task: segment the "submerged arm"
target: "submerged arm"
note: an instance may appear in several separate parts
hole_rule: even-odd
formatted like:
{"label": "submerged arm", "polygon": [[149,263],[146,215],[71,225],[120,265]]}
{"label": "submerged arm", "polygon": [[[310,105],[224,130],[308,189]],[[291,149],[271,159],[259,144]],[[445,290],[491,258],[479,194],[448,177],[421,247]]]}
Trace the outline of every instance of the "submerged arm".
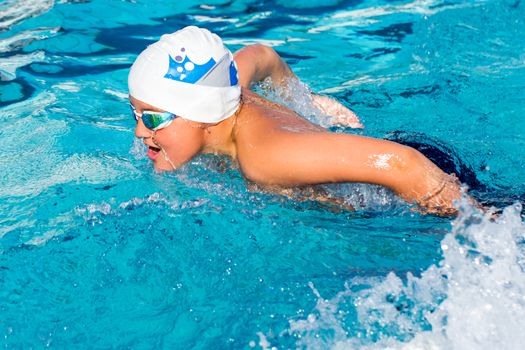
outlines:
{"label": "submerged arm", "polygon": [[[288,92],[290,82],[299,80],[286,63],[271,47],[259,44],[243,47],[233,55],[238,66],[239,82],[242,87],[250,88],[252,84],[271,78],[273,85],[277,86]],[[311,93],[312,104],[326,115],[331,116],[333,123],[348,126],[355,128],[363,128],[356,114],[334,99],[329,97]]]}

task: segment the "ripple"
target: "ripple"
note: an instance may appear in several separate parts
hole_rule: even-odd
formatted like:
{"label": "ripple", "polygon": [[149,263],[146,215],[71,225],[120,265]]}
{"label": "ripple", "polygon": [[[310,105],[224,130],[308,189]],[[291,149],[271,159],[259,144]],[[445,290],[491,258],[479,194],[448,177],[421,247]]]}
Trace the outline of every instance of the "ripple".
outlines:
{"label": "ripple", "polygon": [[480,6],[480,1],[476,4],[467,3],[461,4],[449,4],[445,1],[435,0],[418,0],[405,4],[377,6],[347,11],[341,11],[322,19],[317,23],[323,23],[323,25],[314,26],[307,31],[310,33],[317,34],[337,28],[344,28],[351,32],[355,31],[351,27],[367,27],[380,21],[379,17],[394,15],[405,13],[430,16],[445,10],[456,9],[475,6]]}
{"label": "ripple", "polygon": [[0,80],[5,81],[14,80],[16,77],[16,70],[19,68],[35,62],[40,62],[45,61],[45,53],[42,51],[37,51],[27,54],[22,54],[1,58],[0,59]]}
{"label": "ripple", "polygon": [[8,0],[1,4],[0,5],[0,32],[8,29],[12,26],[26,19],[40,15],[50,10],[54,5],[54,0]]}
{"label": "ripple", "polygon": [[46,91],[41,93],[30,99],[11,104],[1,109],[0,120],[4,120],[12,118],[17,118],[42,114],[46,108],[53,105],[57,100],[55,94]]}
{"label": "ripple", "polygon": [[16,51],[20,50],[35,41],[42,40],[55,36],[60,31],[60,27],[50,28],[37,28],[21,32],[11,37],[3,38],[0,42],[0,53]]}
{"label": "ripple", "polygon": [[3,123],[1,129],[0,147],[4,150],[4,155],[0,161],[0,167],[5,174],[0,181],[0,187],[7,189],[0,194],[4,198],[26,196],[35,196],[50,187],[59,184],[68,182],[101,183],[110,181],[124,174],[132,176],[134,168],[127,162],[100,154],[89,155],[83,154],[69,154],[56,146],[61,137],[69,133],[70,127],[65,121],[47,118],[46,108],[54,103],[55,99],[53,94],[44,93],[33,99],[9,106],[3,109],[2,117],[16,117],[9,123]]}

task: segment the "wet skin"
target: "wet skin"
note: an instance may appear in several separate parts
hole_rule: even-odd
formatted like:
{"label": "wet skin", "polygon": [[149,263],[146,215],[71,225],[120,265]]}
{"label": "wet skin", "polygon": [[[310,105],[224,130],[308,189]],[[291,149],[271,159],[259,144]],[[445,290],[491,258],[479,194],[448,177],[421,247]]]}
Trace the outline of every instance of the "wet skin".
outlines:
{"label": "wet skin", "polygon": [[[150,148],[148,154],[157,170],[170,170],[183,164],[199,153],[211,153],[227,155],[237,160],[245,177],[259,184],[277,186],[289,186],[339,182],[359,182],[383,185],[391,189],[407,201],[418,203],[422,209],[432,213],[445,214],[455,213],[452,201],[461,196],[459,185],[419,152],[411,148],[389,141],[348,134],[332,133],[306,120],[290,109],[267,100],[248,89],[253,83],[270,76],[277,83],[294,76],[290,69],[272,49],[256,44],[240,50],[235,55],[242,92],[242,104],[240,110],[233,116],[217,124],[205,124],[177,118],[167,127],[155,132],[146,128],[139,118],[135,132]],[[144,102],[130,97],[131,102],[139,113],[145,110],[162,111]]]}

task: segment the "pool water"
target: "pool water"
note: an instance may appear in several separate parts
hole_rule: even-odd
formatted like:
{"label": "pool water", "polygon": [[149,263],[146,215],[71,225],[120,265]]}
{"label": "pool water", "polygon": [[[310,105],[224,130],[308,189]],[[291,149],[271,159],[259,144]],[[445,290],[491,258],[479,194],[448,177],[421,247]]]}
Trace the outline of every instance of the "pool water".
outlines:
{"label": "pool water", "polygon": [[[413,348],[464,349],[520,348],[525,340],[525,230],[520,202],[524,199],[525,141],[525,3],[519,0],[485,1],[381,1],[377,0],[281,1],[104,1],[0,0],[0,344],[5,348],[215,348],[406,349]],[[358,184],[331,185],[324,187],[357,208],[356,213],[261,191],[246,182],[229,158],[202,155],[175,173],[155,174],[139,140],[134,140],[134,124],[127,101],[127,72],[138,53],[161,35],[194,23],[219,33],[232,51],[255,42],[273,46],[308,87],[341,100],[361,117],[365,130],[355,130],[329,125],[312,111],[298,91],[290,105],[334,131],[393,139],[419,148],[470,186],[473,195],[500,211],[495,221],[462,202],[457,220],[421,215],[382,188]]]}

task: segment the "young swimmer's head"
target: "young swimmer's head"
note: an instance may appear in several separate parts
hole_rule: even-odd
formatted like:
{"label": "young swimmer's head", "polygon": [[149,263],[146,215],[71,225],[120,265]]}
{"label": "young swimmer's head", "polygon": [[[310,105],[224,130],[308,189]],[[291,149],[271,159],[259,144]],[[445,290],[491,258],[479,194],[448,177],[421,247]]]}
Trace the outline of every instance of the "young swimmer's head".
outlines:
{"label": "young swimmer's head", "polygon": [[240,87],[238,83],[237,70],[232,54],[224,45],[220,37],[206,29],[189,26],[171,34],[165,34],[156,42],[147,47],[137,58],[131,68],[128,78],[129,94],[137,99],[189,120],[207,123],[216,123],[229,117],[236,111],[240,101]]}
{"label": "young swimmer's head", "polygon": [[[150,147],[148,154],[157,169],[169,170],[188,161],[203,148],[203,123],[216,124],[235,114],[240,105],[241,88],[238,83],[237,69],[232,54],[224,45],[220,38],[206,29],[190,26],[171,34],[163,35],[160,40],[147,47],[137,58],[130,70],[128,81],[130,100],[136,111],[136,116],[140,116],[145,111],[170,112],[161,117],[166,119],[160,130],[152,131],[152,116],[147,113],[138,120],[135,134],[145,140]],[[178,118],[170,118],[170,113]]]}

